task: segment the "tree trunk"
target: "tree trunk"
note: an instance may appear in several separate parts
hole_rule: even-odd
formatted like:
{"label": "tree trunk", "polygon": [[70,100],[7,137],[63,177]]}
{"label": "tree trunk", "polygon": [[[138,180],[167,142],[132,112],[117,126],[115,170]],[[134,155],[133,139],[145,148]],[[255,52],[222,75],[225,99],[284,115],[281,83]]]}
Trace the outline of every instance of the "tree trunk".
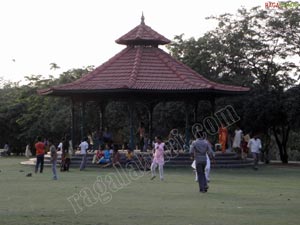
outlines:
{"label": "tree trunk", "polygon": [[263,145],[262,157],[261,161],[267,163],[265,164],[269,164],[270,161],[269,156],[269,149],[271,141],[271,135],[269,129],[264,132]]}
{"label": "tree trunk", "polygon": [[287,144],[290,130],[290,126],[288,125],[286,126],[282,125],[281,128],[276,129],[275,127],[272,128],[276,141],[278,148],[279,148],[280,158],[283,164],[284,162],[284,164],[288,163]]}

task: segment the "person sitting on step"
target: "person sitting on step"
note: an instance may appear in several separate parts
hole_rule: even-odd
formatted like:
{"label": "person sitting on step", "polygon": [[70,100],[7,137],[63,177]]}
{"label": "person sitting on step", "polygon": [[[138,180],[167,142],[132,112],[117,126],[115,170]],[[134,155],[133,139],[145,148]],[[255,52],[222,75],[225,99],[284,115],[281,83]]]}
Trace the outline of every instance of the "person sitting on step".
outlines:
{"label": "person sitting on step", "polygon": [[102,166],[103,168],[107,167],[111,165],[111,152],[107,143],[105,146],[105,148],[103,152],[104,156],[97,162],[100,164],[104,164],[106,165]]}

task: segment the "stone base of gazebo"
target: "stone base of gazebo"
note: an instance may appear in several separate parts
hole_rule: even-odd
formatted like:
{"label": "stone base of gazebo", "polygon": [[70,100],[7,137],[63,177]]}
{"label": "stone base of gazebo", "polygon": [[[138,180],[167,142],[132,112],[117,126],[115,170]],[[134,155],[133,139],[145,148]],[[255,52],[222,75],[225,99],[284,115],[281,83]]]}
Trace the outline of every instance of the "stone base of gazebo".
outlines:
{"label": "stone base of gazebo", "polygon": [[[251,166],[253,165],[253,159],[249,158],[243,159],[239,159],[237,154],[229,152],[226,153],[216,152],[215,163],[211,163],[211,168],[239,168]],[[190,154],[185,152],[173,153],[165,152],[165,167],[177,167],[184,168],[182,167],[190,168],[192,162],[190,158]],[[134,156],[135,165],[141,166],[141,161],[143,165],[145,164],[149,167],[151,163],[151,152],[141,152],[135,149]],[[78,151],[71,157],[71,168],[79,168],[82,158]],[[101,165],[92,163],[94,153],[89,153],[87,157],[87,167],[101,167]],[[121,165],[126,167],[126,155],[125,157],[126,151],[124,150],[119,150],[120,156]],[[35,157],[20,163],[26,165],[30,165],[34,166],[36,161]],[[44,166],[51,166],[50,159],[50,154],[45,155],[45,159]],[[58,159],[58,167],[61,162],[61,158],[59,154]]]}

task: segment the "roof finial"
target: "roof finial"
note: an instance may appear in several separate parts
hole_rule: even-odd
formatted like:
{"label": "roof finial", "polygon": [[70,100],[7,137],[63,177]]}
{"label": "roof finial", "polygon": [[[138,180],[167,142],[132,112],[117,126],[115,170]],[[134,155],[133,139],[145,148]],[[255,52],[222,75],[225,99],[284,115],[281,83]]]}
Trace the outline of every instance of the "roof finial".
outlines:
{"label": "roof finial", "polygon": [[143,13],[142,11],[141,24],[144,25],[145,25],[145,21],[144,23],[145,18]]}

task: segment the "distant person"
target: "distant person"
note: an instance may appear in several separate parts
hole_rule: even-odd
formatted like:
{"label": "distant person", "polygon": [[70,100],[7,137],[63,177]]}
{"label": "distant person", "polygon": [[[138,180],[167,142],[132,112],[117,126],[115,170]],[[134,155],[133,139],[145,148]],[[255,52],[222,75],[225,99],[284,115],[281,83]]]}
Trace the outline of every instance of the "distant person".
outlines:
{"label": "distant person", "polygon": [[70,136],[68,135],[66,135],[64,139],[63,137],[62,148],[63,164],[61,170],[65,171],[69,171],[70,164],[71,162],[70,145]]}
{"label": "distant person", "polygon": [[249,134],[247,134],[243,136],[243,140],[242,141],[241,146],[244,156],[244,158],[247,158],[249,151],[248,144],[250,140],[251,139]]}
{"label": "distant person", "polygon": [[202,194],[203,193],[207,192],[208,188],[207,181],[205,174],[205,169],[207,162],[207,154],[214,158],[214,153],[211,148],[211,146],[207,140],[205,140],[205,136],[206,137],[204,132],[198,131],[196,134],[197,140],[193,141],[190,147],[190,152],[193,159],[194,157],[196,164],[196,168],[198,179],[199,186],[199,190]]}
{"label": "distant person", "polygon": [[57,151],[61,151],[62,153],[63,147],[63,143],[64,139],[63,137],[61,141],[57,147]]}
{"label": "distant person", "polygon": [[104,157],[103,150],[101,147],[99,150],[95,150],[92,162],[94,164],[98,163],[101,158]]}
{"label": "distant person", "polygon": [[153,151],[153,160],[151,166],[151,173],[152,175],[151,180],[153,180],[156,176],[156,169],[158,165],[159,170],[160,180],[163,181],[164,179],[164,173],[163,169],[164,163],[164,148],[165,144],[162,141],[161,137],[159,136],[155,138],[155,143]]}
{"label": "distant person", "polygon": [[10,147],[8,142],[6,142],[4,146],[4,153],[8,155],[9,157],[11,154],[11,152]]}
{"label": "distant person", "polygon": [[60,151],[61,153],[61,163],[60,170],[61,172],[66,171],[66,157],[64,147],[65,149],[64,144],[66,143],[65,138],[64,136],[58,146],[57,151]]}
{"label": "distant person", "polygon": [[91,150],[94,150],[94,143],[93,134],[90,130],[90,133],[89,131],[87,136],[88,140],[89,148]]}
{"label": "distant person", "polygon": [[111,149],[110,149],[108,144],[106,144],[105,147],[104,152],[103,150],[104,157],[101,158],[98,163],[101,164],[106,164],[102,167],[104,168],[107,167],[111,165]]}
{"label": "distant person", "polygon": [[49,147],[49,149],[51,158],[50,162],[51,160],[52,170],[53,176],[53,180],[57,180],[58,179],[57,174],[56,165],[57,167],[57,150],[55,146],[51,140],[48,141]]}
{"label": "distant person", "polygon": [[253,157],[254,161],[253,169],[256,170],[258,169],[259,154],[262,148],[261,140],[259,139],[257,135],[254,136],[254,137],[249,140],[248,145],[247,145],[251,152]]}
{"label": "distant person", "polygon": [[38,137],[37,138],[37,143],[35,144],[36,154],[36,160],[35,173],[39,172],[38,171],[39,165],[40,167],[40,173],[44,172],[43,171],[44,161],[45,148],[45,144],[42,142],[42,138],[40,136]]}
{"label": "distant person", "polygon": [[56,150],[61,152],[61,164],[60,171],[69,171],[70,161],[71,156],[70,155],[69,151],[70,145],[69,136],[67,135],[64,137],[63,137]]}
{"label": "distant person", "polygon": [[84,138],[82,142],[81,142],[79,146],[80,148],[80,154],[82,155],[82,159],[80,167],[80,171],[84,170],[86,166],[87,160],[87,151],[89,147],[88,141],[87,143],[88,138]]}
{"label": "distant person", "polygon": [[117,148],[116,147],[113,149],[112,160],[112,165],[115,166],[121,166],[120,159],[120,154]]}
{"label": "distant person", "polygon": [[237,125],[237,129],[236,127],[235,131],[232,147],[235,152],[237,152],[240,158],[244,158],[244,154],[242,150],[242,146],[243,134],[242,130]]}
{"label": "distant person", "polygon": [[141,151],[146,152],[147,152],[149,144],[149,138],[147,134],[146,133],[144,137],[144,141],[143,150]]}
{"label": "distant person", "polygon": [[219,144],[221,144],[221,149],[222,153],[225,153],[226,151],[227,139],[228,135],[228,131],[226,127],[225,128],[223,124],[222,123],[221,127],[220,127],[218,132],[219,136]]}
{"label": "distant person", "polygon": [[27,144],[26,146],[25,153],[25,157],[29,158],[30,157],[32,156],[31,147],[30,149],[30,144]]}
{"label": "distant person", "polygon": [[126,159],[126,163],[130,163],[134,161],[133,160],[134,155],[133,150],[132,150],[128,148],[126,154],[125,153]]}

